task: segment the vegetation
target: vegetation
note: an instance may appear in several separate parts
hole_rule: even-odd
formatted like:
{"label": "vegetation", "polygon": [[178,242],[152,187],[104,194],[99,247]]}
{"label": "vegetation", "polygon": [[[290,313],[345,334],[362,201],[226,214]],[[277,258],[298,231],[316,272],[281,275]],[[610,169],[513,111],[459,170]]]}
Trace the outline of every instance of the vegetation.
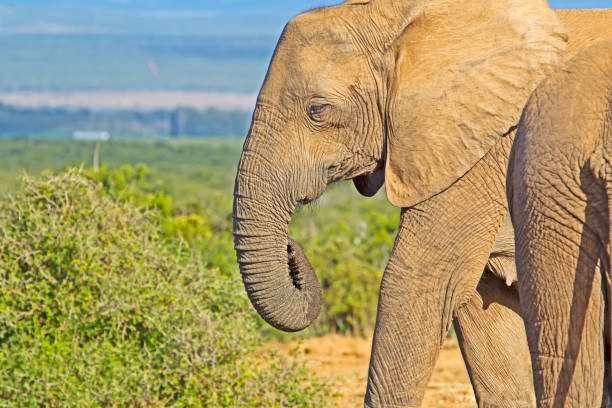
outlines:
{"label": "vegetation", "polygon": [[247,134],[250,117],[250,113],[242,110],[235,110],[225,111],[212,108],[204,110],[199,110],[187,108],[179,108],[172,110],[160,110],[149,112],[143,112],[136,110],[107,110],[93,111],[85,109],[75,110],[60,108],[48,108],[26,109],[17,108],[0,104],[0,137],[28,134],[33,134],[41,138],[47,137],[53,133],[66,137],[76,130],[102,130],[109,131],[114,135],[133,135],[137,134],[154,136],[158,135],[169,136],[198,135],[202,137]]}
{"label": "vegetation", "polygon": [[[39,179],[25,178],[20,186],[0,202],[0,373],[0,406],[188,406],[295,407],[328,406],[327,388],[294,361],[255,351],[261,340],[239,279],[235,273],[228,274],[211,265],[174,236],[189,236],[179,215],[171,215],[169,198],[162,193],[151,194],[151,186],[146,185],[147,168],[139,166],[89,176],[89,180],[75,171]],[[210,220],[194,223],[198,231],[209,228]],[[167,220],[173,220],[174,227],[160,228]],[[200,242],[210,239],[214,234],[201,234]]]}
{"label": "vegetation", "polygon": [[[242,143],[239,139],[217,139],[199,140],[174,139],[170,140],[112,140],[102,146],[102,163],[106,166],[98,173],[88,173],[89,177],[101,183],[109,194],[131,202],[140,207],[152,208],[160,213],[162,227],[167,237],[180,237],[192,250],[201,254],[202,262],[225,276],[238,277],[231,233],[232,192],[236,166],[240,155]],[[380,279],[393,243],[399,212],[387,203],[383,192],[370,199],[359,197],[350,182],[332,185],[317,203],[299,209],[290,226],[290,234],[302,244],[321,280],[326,305],[313,327],[297,335],[308,336],[333,331],[358,335],[369,335],[374,323]],[[30,140],[0,140],[0,193],[15,190],[15,177],[24,169],[31,173],[39,173],[44,170],[60,171],[67,167],[91,163],[92,144],[87,142]],[[278,332],[260,321],[260,330],[273,337],[288,338],[296,336]]]}

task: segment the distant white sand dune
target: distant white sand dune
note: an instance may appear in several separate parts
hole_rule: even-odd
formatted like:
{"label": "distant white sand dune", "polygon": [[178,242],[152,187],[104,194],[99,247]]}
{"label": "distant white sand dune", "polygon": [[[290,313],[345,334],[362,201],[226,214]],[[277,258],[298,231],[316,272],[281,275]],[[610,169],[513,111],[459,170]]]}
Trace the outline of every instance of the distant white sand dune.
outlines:
{"label": "distant white sand dune", "polygon": [[257,94],[249,94],[213,92],[164,91],[89,91],[85,92],[24,92],[0,93],[0,103],[21,108],[56,108],[102,110],[123,110],[134,109],[147,111],[160,109],[164,110],[185,107],[200,109],[216,108],[223,110],[231,110],[235,109],[250,110],[254,108]]}

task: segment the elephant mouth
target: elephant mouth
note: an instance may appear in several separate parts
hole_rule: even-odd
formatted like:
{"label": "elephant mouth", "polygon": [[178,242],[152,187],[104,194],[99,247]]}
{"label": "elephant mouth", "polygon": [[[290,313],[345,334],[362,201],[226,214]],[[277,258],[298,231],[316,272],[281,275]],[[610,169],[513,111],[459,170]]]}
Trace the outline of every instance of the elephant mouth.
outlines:
{"label": "elephant mouth", "polygon": [[288,266],[289,274],[292,282],[295,288],[299,290],[302,290],[304,286],[304,279],[303,275],[300,270],[296,259],[298,255],[295,248],[289,243],[287,246]]}

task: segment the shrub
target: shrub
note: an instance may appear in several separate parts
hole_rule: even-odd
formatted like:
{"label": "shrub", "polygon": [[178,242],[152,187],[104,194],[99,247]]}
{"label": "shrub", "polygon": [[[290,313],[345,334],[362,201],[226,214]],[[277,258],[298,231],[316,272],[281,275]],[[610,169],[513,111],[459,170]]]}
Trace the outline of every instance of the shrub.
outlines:
{"label": "shrub", "polygon": [[320,280],[325,304],[319,317],[304,335],[321,334],[329,331],[367,337],[371,336],[375,321],[380,283],[385,266],[392,248],[399,219],[399,212],[388,206],[382,206],[378,196],[369,200],[357,196],[352,186],[344,184],[329,189],[322,198],[323,203],[300,209],[291,224],[291,233],[296,240],[301,243]]}
{"label": "shrub", "polygon": [[[320,279],[325,304],[320,315],[311,328],[297,334],[284,334],[272,328],[260,319],[259,324],[262,330],[268,337],[280,339],[301,338],[333,332],[362,336],[370,336],[376,316],[378,292],[383,271],[395,237],[399,212],[382,206],[379,202],[356,197],[351,186],[341,185],[331,189],[326,194],[323,205],[316,205],[300,209],[294,218],[291,226],[292,234],[304,247]],[[231,213],[220,219],[230,205],[208,201],[208,207],[192,202],[182,205],[176,205],[170,196],[163,192],[163,183],[154,180],[147,166],[140,164],[135,166],[125,165],[113,170],[104,167],[100,172],[86,172],[88,177],[100,183],[105,191],[121,200],[136,203],[140,208],[157,208],[163,219],[161,223],[164,232],[167,236],[181,239],[205,255],[209,264],[219,267],[222,275],[237,274],[231,232]]]}
{"label": "shrub", "polygon": [[[129,202],[141,208],[153,208],[161,214],[161,225],[166,237],[183,239],[193,250],[201,253],[207,266],[218,268],[221,275],[238,275],[232,235],[232,190],[243,141],[238,139],[198,140],[175,139],[165,140],[128,140],[114,139],[103,146],[102,161],[109,166],[96,173],[85,170],[84,175],[102,184],[102,189],[121,202]],[[303,207],[292,219],[289,234],[301,244],[321,280],[325,304],[319,317],[312,328],[297,334],[279,334],[262,321],[261,329],[283,339],[301,337],[333,331],[356,335],[370,335],[374,324],[381,276],[391,250],[399,221],[399,210],[389,205],[383,191],[369,199],[360,196],[349,181],[328,186],[327,191],[316,203]],[[59,169],[91,160],[92,143],[69,141],[0,140],[0,193],[14,187],[13,179],[17,169],[25,168],[36,173],[45,168]]]}
{"label": "shrub", "polygon": [[0,203],[0,394],[0,406],[175,406],[306,407],[327,405],[327,388],[316,379],[310,379],[305,368],[294,360],[256,352],[259,341],[252,312],[236,274],[222,277],[215,268],[206,268],[202,259],[181,244],[163,237],[158,210],[145,210],[109,197],[101,187],[74,171],[37,180],[25,177],[20,190]]}
{"label": "shrub", "polygon": [[207,205],[192,201],[177,206],[171,196],[165,192],[163,183],[153,177],[148,167],[142,163],[134,166],[125,165],[112,169],[104,166],[100,171],[84,170],[84,176],[99,183],[104,193],[122,202],[128,202],[142,209],[152,209],[156,210],[164,235],[172,239],[179,239],[205,255],[206,264],[218,268],[222,275],[232,275],[237,276],[237,264],[233,246],[233,238],[231,234],[231,215],[226,208],[231,208],[231,204],[227,204],[228,198],[226,194],[221,194],[209,185],[205,187],[213,198],[208,200]]}
{"label": "shrub", "polygon": [[[311,206],[298,210],[291,225],[292,234],[303,246],[320,279],[325,303],[320,315],[311,328],[297,334],[284,334],[267,325],[260,319],[259,324],[263,332],[271,338],[284,339],[308,337],[333,332],[362,336],[371,335],[376,315],[378,293],[383,270],[392,246],[398,222],[399,212],[381,206],[379,202],[356,197],[351,186],[341,185],[330,189],[322,200],[324,204]],[[167,236],[181,239],[205,255],[210,265],[218,266],[222,275],[237,274],[231,232],[231,213],[220,219],[218,214],[224,214],[231,206],[209,200],[207,206],[191,202],[177,206],[172,198],[164,192],[162,183],[155,180],[147,166],[140,164],[135,166],[124,165],[114,169],[104,168],[99,172],[86,172],[87,177],[100,183],[104,191],[120,200],[137,204],[140,208],[157,209],[162,219],[162,229]]]}

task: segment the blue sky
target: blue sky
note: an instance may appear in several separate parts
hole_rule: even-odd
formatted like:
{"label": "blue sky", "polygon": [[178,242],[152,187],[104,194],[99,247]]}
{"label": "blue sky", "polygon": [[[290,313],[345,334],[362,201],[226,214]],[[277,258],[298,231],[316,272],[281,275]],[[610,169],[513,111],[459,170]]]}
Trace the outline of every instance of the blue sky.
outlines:
{"label": "blue sky", "polygon": [[[319,5],[337,4],[342,1],[317,0],[286,0],[282,1],[278,0],[1,0],[0,5],[14,6],[25,5],[47,6],[52,5],[95,6],[99,6],[130,10],[157,9],[204,9],[223,12],[235,12],[239,10],[267,10],[273,12],[281,10],[290,12]],[[581,8],[599,8],[612,7],[610,0],[552,0],[548,3],[554,8],[562,7]]]}
{"label": "blue sky", "polygon": [[[314,7],[341,3],[339,0],[0,0],[0,33],[46,33],[63,34],[86,33],[202,35],[244,35],[277,36],[287,20],[305,10]],[[612,0],[550,0],[549,4],[554,8],[599,8],[612,7]]]}
{"label": "blue sky", "polygon": [[[21,90],[144,89],[180,89],[254,93],[259,89],[276,42],[283,27],[290,18],[310,8],[341,3],[340,0],[0,0],[0,44],[3,51],[0,73],[0,87],[10,91]],[[587,8],[612,7],[612,0],[550,0],[553,8]],[[156,74],[151,71],[151,60],[155,65]]]}
{"label": "blue sky", "polygon": [[553,8],[608,8],[612,7],[612,0],[553,0],[549,1],[549,5]]}

